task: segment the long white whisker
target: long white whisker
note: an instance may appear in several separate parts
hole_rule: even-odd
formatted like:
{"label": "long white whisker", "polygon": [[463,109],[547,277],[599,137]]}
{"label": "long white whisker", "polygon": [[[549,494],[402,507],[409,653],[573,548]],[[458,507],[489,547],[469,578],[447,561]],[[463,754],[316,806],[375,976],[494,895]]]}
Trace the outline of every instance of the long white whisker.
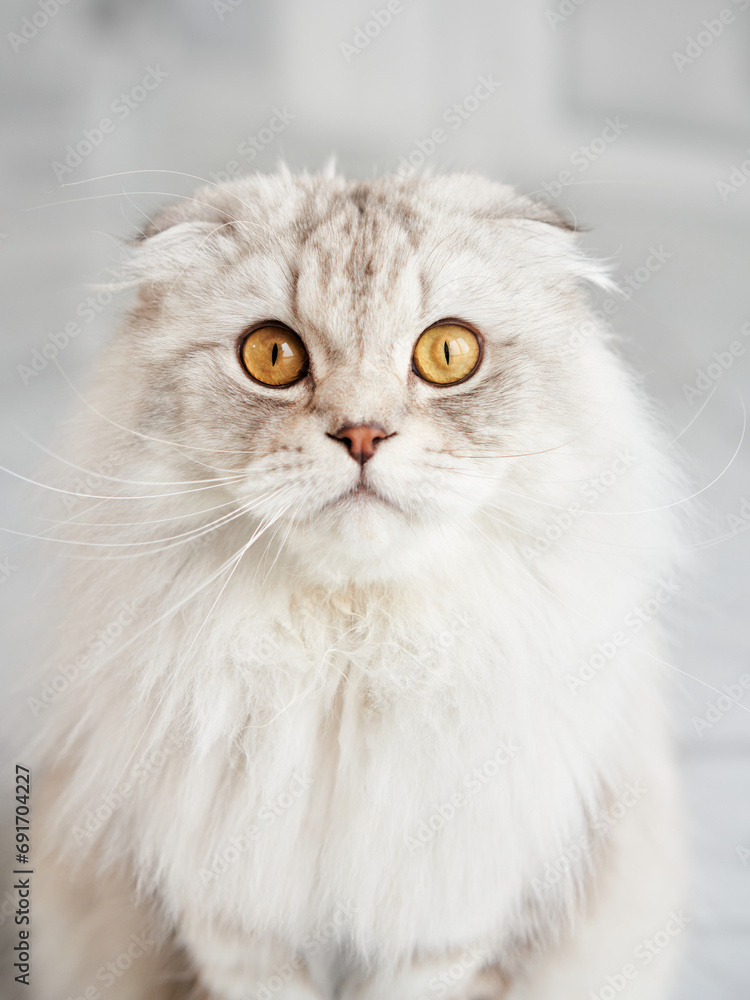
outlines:
{"label": "long white whisker", "polygon": [[114,427],[143,440],[165,445],[172,448],[183,457],[212,471],[222,472],[227,470],[219,469],[184,453],[181,448],[196,451],[207,451],[213,454],[247,454],[243,449],[222,450],[203,446],[191,445],[156,437],[127,427],[113,420],[94,407],[77,388],[72,382],[57,360],[53,358],[53,362],[68,385],[75,394],[91,412]]}
{"label": "long white whisker", "polygon": [[[80,546],[95,547],[104,549],[137,547],[169,541],[158,548],[121,555],[78,556],[71,554],[69,558],[81,561],[95,561],[100,562],[142,558],[177,548],[214,532],[221,526],[229,524],[243,516],[260,504],[282,493],[284,487],[275,492],[247,503],[207,525],[164,539],[123,543],[95,542],[84,542],[73,539],[60,539],[47,537],[42,539],[76,547]],[[21,534],[7,529],[0,529],[13,534]],[[24,536],[34,538],[42,538],[42,536]]]}
{"label": "long white whisker", "polygon": [[[726,473],[735,461],[744,442],[747,424],[747,414],[744,401],[740,395],[743,415],[743,425],[740,439],[730,459],[718,475],[705,486],[688,496],[661,506],[632,511],[583,510],[580,512],[588,515],[615,516],[647,514],[669,509],[689,502],[704,493],[717,483]],[[524,495],[498,486],[498,490],[506,495],[512,496],[558,510],[568,510],[566,506],[554,504],[536,497]]]}
{"label": "long white whisker", "polygon": [[[244,544],[215,570],[208,575],[197,587],[184,597],[179,600],[142,629],[119,646],[101,660],[97,665],[100,669],[122,654],[129,647],[140,639],[150,631],[176,613],[199,594],[224,572],[241,553],[248,550],[251,546],[273,521],[273,519],[265,525],[261,524],[253,534],[248,542]],[[75,730],[69,736],[68,744],[73,743],[75,736]],[[283,516],[283,510],[276,516]]]}
{"label": "long white whisker", "polygon": [[665,447],[670,447],[676,443],[692,426],[702,413],[713,397],[718,387],[718,384],[714,384],[709,394],[693,417],[689,422]]}
{"label": "long white whisker", "polygon": [[228,476],[221,477],[215,476],[211,478],[179,481],[142,481],[132,480],[111,476],[91,470],[70,461],[42,444],[18,426],[17,429],[18,433],[44,453],[57,460],[68,467],[95,477],[114,482],[131,485],[152,486],[169,486],[192,485],[207,483],[215,483],[220,481],[229,482],[234,481],[241,476],[238,472]]}
{"label": "long white whisker", "polygon": [[4,466],[0,465],[0,471],[31,485],[54,492],[70,496],[87,499],[129,501],[133,500],[151,500],[202,492],[226,486],[226,482],[235,482],[240,481],[244,478],[244,474],[238,474],[236,479],[215,481],[209,485],[192,490],[182,490],[157,494],[135,495],[125,494],[119,495],[105,494],[81,493],[56,487],[34,480]]}
{"label": "long white whisker", "polygon": [[[73,523],[77,526],[106,528],[119,527],[133,527],[166,523],[207,514],[239,502],[234,498],[217,505],[199,510],[193,510],[174,515],[169,517],[152,519],[140,519],[136,521],[114,522],[106,522],[73,520],[80,515],[75,515],[71,518],[62,521],[44,517],[38,519],[45,521],[52,521],[53,525],[49,530],[54,530],[54,527]],[[101,501],[84,511],[78,512],[82,515],[102,505],[105,501]],[[112,500],[116,501],[118,497],[113,497]]]}
{"label": "long white whisker", "polygon": [[[635,649],[640,652],[675,671],[708,688],[717,694],[726,697],[726,692],[721,691],[702,679],[697,677],[669,662],[664,660],[652,653],[642,647],[633,645],[631,648]],[[734,703],[744,710],[750,713],[750,708],[742,704],[739,701]]]}
{"label": "long white whisker", "polygon": [[[236,514],[243,513],[251,509],[254,504],[245,504],[232,511],[206,524],[165,538],[145,539],[133,542],[96,542],[86,541],[69,538],[58,538],[49,536],[28,534],[5,528],[0,529],[6,533],[20,536],[28,539],[43,540],[76,547],[117,548],[127,548],[158,544],[192,536],[199,537],[205,533],[209,533],[212,528],[232,520]],[[138,522],[134,522],[134,527],[139,527]],[[156,551],[163,551],[166,549],[160,549]]]}
{"label": "long white whisker", "polygon": [[[259,527],[248,542],[229,560],[225,567],[233,561],[233,565],[230,572],[196,634],[178,664],[171,672],[169,680],[144,728],[143,732],[134,746],[111,790],[105,798],[105,803],[115,790],[126,771],[144,737],[148,731],[150,725],[167,696],[196,641],[208,622],[214,610],[245,554],[260,535],[273,521],[266,525]],[[88,837],[94,828],[100,812],[106,806],[102,806],[97,812],[94,822],[88,826],[87,835]],[[147,753],[151,745],[143,752]],[[283,511],[275,516],[282,516]]]}

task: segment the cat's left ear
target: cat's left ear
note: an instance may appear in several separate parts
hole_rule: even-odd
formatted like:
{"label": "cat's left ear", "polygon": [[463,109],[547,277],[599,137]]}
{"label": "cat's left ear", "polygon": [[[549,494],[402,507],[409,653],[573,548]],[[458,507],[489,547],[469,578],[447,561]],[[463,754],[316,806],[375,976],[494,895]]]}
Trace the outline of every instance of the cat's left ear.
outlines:
{"label": "cat's left ear", "polygon": [[565,213],[556,205],[535,201],[530,198],[524,198],[522,211],[519,217],[539,222],[570,232],[587,232],[587,227],[579,225],[575,219]]}
{"label": "cat's left ear", "polygon": [[618,288],[611,276],[611,265],[606,261],[589,256],[583,249],[578,235],[587,231],[587,227],[580,225],[555,206],[534,201],[530,199],[524,199],[523,210],[513,219],[518,223],[528,225],[537,231],[547,246],[553,253],[554,263],[566,273],[578,280],[594,285],[610,293],[618,292]]}

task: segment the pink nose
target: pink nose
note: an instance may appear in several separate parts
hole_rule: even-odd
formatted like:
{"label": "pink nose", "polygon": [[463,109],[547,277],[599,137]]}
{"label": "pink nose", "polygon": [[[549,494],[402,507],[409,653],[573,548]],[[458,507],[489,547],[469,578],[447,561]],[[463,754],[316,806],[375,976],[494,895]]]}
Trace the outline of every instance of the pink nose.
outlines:
{"label": "pink nose", "polygon": [[363,466],[372,457],[379,442],[389,436],[381,426],[373,424],[350,426],[345,425],[340,428],[331,437],[338,440],[346,446],[353,459]]}

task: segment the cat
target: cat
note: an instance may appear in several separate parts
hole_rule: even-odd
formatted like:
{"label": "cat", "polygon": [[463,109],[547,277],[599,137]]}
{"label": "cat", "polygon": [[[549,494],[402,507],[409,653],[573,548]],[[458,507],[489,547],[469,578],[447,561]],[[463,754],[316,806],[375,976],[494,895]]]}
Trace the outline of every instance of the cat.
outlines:
{"label": "cat", "polygon": [[[422,1000],[580,1000],[591,997],[666,1000],[687,915],[679,797],[664,692],[666,647],[657,612],[678,588],[683,542],[676,506],[682,480],[655,415],[591,306],[589,286],[614,289],[606,267],[584,255],[576,229],[556,209],[477,176],[463,174],[350,181],[330,170],[314,175],[283,169],[201,189],[157,214],[135,241],[126,269],[138,298],[100,360],[65,453],[72,478],[96,474],[98,488],[69,488],[74,506],[58,539],[69,555],[54,694],[39,702],[35,821],[46,841],[35,884],[35,975],[39,1000],[192,997],[208,1000]],[[644,942],[663,929],[676,942],[645,958]]]}

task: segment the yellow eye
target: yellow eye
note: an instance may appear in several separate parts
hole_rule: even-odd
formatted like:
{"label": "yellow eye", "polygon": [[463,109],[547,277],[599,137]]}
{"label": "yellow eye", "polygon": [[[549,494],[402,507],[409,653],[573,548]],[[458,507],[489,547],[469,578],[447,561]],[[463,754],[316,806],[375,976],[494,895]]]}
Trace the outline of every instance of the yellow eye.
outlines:
{"label": "yellow eye", "polygon": [[281,327],[267,326],[254,330],[245,340],[241,348],[241,359],[248,373],[259,382],[272,386],[287,386],[305,376],[308,369],[308,354],[300,338],[294,333]]}
{"label": "yellow eye", "polygon": [[430,328],[421,335],[414,349],[413,362],[417,373],[426,381],[439,384],[452,384],[467,378],[476,368],[480,359],[481,349],[478,337],[465,327],[451,324],[445,324]]}

